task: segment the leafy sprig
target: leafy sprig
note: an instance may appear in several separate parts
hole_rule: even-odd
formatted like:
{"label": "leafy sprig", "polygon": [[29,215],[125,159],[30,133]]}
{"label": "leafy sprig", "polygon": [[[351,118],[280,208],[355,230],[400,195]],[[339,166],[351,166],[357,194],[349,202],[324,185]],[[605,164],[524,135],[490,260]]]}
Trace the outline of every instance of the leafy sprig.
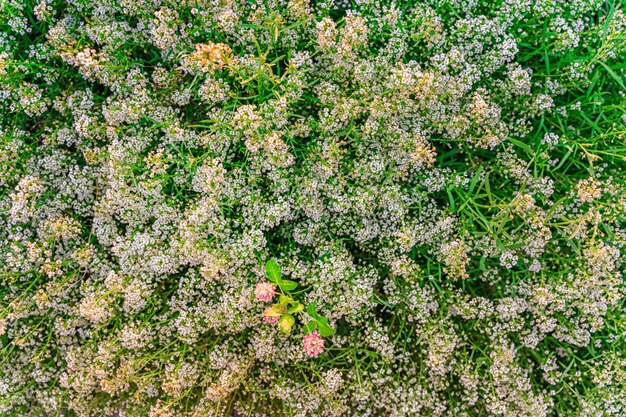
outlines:
{"label": "leafy sprig", "polygon": [[[286,334],[290,333],[296,321],[294,315],[303,313],[305,309],[304,304],[294,298],[290,293],[297,288],[298,284],[295,281],[283,279],[279,265],[273,259],[269,259],[266,264],[266,273],[269,281],[278,286],[281,292],[279,302],[266,309],[264,315],[271,317],[278,317],[278,327]],[[306,305],[306,312],[312,319],[304,326],[304,333],[308,334],[315,330],[323,337],[327,337],[336,333],[336,330],[328,324],[328,319],[318,314],[316,308],[316,302]]]}

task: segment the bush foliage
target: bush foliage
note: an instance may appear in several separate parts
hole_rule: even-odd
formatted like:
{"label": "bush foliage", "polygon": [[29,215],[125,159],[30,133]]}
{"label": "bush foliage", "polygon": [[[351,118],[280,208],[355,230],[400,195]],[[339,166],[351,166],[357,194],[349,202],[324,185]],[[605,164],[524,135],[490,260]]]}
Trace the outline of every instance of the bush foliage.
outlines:
{"label": "bush foliage", "polygon": [[623,257],[626,240],[626,19],[623,0],[435,0],[415,1],[355,0],[342,2],[303,0],[0,0],[0,414],[8,416],[382,416],[624,416],[626,412],[626,313]]}

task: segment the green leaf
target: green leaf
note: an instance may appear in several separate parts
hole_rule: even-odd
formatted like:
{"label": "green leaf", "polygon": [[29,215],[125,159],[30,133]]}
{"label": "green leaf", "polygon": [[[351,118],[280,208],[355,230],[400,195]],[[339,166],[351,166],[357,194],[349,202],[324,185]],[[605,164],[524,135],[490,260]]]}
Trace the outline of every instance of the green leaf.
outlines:
{"label": "green leaf", "polygon": [[281,279],[281,273],[280,268],[276,262],[272,259],[269,259],[266,264],[266,271],[268,278],[271,282],[276,283],[278,284]]}
{"label": "green leaf", "polygon": [[293,326],[295,322],[295,318],[290,314],[284,314],[279,318],[278,325],[281,330],[282,331],[286,334],[290,332],[292,327]]}
{"label": "green leaf", "polygon": [[307,314],[312,318],[316,320],[320,317],[319,316],[316,312],[316,310],[315,303],[309,303],[307,306]]}
{"label": "green leaf", "polygon": [[330,336],[336,333],[336,332],[337,331],[330,326],[329,327],[327,319],[324,317],[320,317],[317,321],[318,331],[321,336],[326,337]]}
{"label": "green leaf", "polygon": [[336,333],[336,330],[331,327],[327,325],[321,325],[318,321],[318,331],[320,335],[320,336],[327,337],[331,336]]}
{"label": "green leaf", "polygon": [[290,308],[289,308],[287,312],[291,314],[298,313],[304,310],[304,305],[300,303],[297,303],[297,304]]}
{"label": "green leaf", "polygon": [[278,281],[278,286],[285,291],[292,291],[296,289],[298,284],[294,281],[288,280],[282,280],[282,279]]}
{"label": "green leaf", "polygon": [[314,320],[310,320],[304,327],[304,333],[305,335],[309,334],[315,330],[317,329],[317,322]]}
{"label": "green leaf", "polygon": [[447,189],[447,193],[449,198],[450,206],[451,211],[454,212],[456,211],[456,208],[454,199],[452,193],[450,189]]}
{"label": "green leaf", "polygon": [[608,74],[619,84],[622,89],[625,89],[626,87],[622,78],[616,74],[614,70],[610,68],[607,64],[601,61],[597,61],[600,65],[604,67]]}
{"label": "green leaf", "polygon": [[507,138],[510,142],[519,147],[523,149],[529,153],[530,156],[534,155],[532,148],[525,143],[521,141],[517,140],[513,138]]}
{"label": "green leaf", "polygon": [[479,179],[482,172],[482,168],[479,168],[474,176],[471,181],[469,186],[468,193],[469,194],[471,195]]}

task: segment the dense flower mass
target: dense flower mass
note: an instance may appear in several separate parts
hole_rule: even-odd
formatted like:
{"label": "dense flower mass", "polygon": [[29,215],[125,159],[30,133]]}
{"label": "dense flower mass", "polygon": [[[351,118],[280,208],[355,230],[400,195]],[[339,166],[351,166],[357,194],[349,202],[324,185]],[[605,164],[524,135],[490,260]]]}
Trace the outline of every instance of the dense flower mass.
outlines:
{"label": "dense flower mass", "polygon": [[434,416],[581,417],[626,416],[626,288],[624,280],[626,237],[626,9],[625,0],[423,0],[0,0],[0,416],[219,417],[223,416],[374,417]]}

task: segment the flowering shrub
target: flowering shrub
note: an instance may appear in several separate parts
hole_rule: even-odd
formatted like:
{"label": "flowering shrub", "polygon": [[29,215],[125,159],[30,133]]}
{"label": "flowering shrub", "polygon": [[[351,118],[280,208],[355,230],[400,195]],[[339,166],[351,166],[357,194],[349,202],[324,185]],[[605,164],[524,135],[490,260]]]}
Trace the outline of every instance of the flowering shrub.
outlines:
{"label": "flowering shrub", "polygon": [[626,312],[623,258],[626,241],[626,19],[623,0],[458,1],[320,0],[0,0],[0,414],[10,416],[507,416],[622,416],[626,414]]}

